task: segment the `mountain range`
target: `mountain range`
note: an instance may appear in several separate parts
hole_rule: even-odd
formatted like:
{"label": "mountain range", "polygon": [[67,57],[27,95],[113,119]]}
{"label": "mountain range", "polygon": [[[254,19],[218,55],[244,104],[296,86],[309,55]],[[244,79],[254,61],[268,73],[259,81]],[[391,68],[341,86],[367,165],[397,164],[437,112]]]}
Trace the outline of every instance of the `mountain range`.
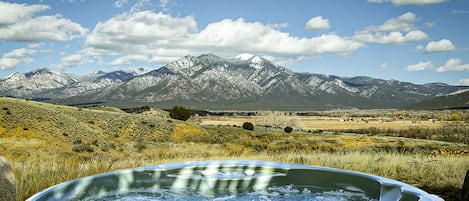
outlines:
{"label": "mountain range", "polygon": [[355,108],[366,109],[393,108],[403,108],[439,97],[466,92],[469,86],[453,86],[442,83],[416,84],[394,80],[385,80],[362,76],[356,77],[345,77],[308,73],[298,73],[273,63],[266,59],[252,54],[241,54],[234,58],[222,58],[212,54],[205,54],[198,56],[186,56],[176,61],[146,73],[141,74],[134,72],[116,71],[107,73],[103,72],[95,72],[85,76],[81,76],[57,72],[47,69],[39,69],[26,73],[15,73],[7,76],[0,80],[0,95],[24,98],[44,100],[66,104],[100,103],[122,107],[149,105],[160,107],[168,107],[177,104],[196,109],[222,109],[255,110],[262,109],[307,110],[343,109]]}

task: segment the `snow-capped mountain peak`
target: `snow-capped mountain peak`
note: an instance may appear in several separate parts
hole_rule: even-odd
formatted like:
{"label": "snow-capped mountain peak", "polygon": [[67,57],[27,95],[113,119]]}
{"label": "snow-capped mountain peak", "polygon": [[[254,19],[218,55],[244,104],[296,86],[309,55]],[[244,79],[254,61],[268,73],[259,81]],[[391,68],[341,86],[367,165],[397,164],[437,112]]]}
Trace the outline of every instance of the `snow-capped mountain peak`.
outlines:
{"label": "snow-capped mountain peak", "polygon": [[236,56],[235,59],[246,62],[250,62],[250,66],[255,69],[259,69],[258,70],[263,68],[263,63],[267,61],[267,62],[269,61],[264,59],[264,58],[248,53],[243,53]]}
{"label": "snow-capped mountain peak", "polygon": [[307,73],[296,73],[259,56],[245,53],[229,59],[225,59],[212,54],[206,54],[198,56],[186,56],[176,61],[144,74],[122,71],[116,71],[108,73],[97,72],[84,76],[80,76],[41,69],[26,73],[18,73],[12,74],[0,80],[0,95],[30,98],[40,98],[56,100],[73,97],[74,102],[88,102],[92,101],[134,103],[165,103],[172,104],[176,101],[186,101],[192,105],[211,106],[220,103],[220,107],[236,108],[237,106],[256,109],[260,107],[274,109],[282,108],[286,109],[301,108],[305,109],[364,108],[399,108],[419,101],[431,99],[439,94],[459,93],[469,89],[469,87],[438,84],[432,84],[420,85],[392,80],[384,80],[360,76],[351,78]]}

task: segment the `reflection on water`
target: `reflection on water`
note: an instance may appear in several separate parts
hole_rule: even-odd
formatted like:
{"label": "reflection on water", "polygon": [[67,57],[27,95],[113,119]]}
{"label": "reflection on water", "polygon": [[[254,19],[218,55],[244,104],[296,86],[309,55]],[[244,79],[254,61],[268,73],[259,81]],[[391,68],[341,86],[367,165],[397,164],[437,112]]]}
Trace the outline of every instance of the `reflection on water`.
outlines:
{"label": "reflection on water", "polygon": [[255,200],[264,201],[279,201],[283,200],[304,201],[308,200],[331,201],[373,201],[377,199],[370,199],[360,192],[355,192],[340,190],[335,190],[321,191],[321,189],[313,188],[299,187],[291,185],[285,185],[283,186],[276,186],[267,188],[267,190],[262,192],[250,192],[234,194],[218,193],[220,194],[201,194],[195,190],[187,189],[177,191],[166,189],[133,189],[126,191],[119,191],[109,192],[105,195],[92,197],[85,199],[85,201],[134,201],[155,201],[160,200],[183,201],[210,201],[251,201]]}
{"label": "reflection on water", "polygon": [[259,161],[195,161],[142,167],[122,170],[95,175],[62,183],[47,189],[28,199],[28,201],[48,201],[83,200],[87,201],[108,200],[224,200],[287,200],[358,201],[381,200],[391,201],[398,200],[430,200],[428,194],[421,190],[403,183],[377,176],[343,170],[322,167],[273,162]]}

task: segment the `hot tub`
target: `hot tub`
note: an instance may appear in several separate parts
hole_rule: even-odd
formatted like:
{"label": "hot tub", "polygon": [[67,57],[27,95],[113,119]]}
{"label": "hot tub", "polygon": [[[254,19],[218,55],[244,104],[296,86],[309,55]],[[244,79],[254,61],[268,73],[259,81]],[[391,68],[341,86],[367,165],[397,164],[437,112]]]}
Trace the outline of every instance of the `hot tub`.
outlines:
{"label": "hot tub", "polygon": [[440,199],[408,184],[385,178],[368,174],[331,168],[277,162],[236,160],[237,161],[203,161],[175,163],[142,167],[115,171],[86,177],[65,182],[51,187],[29,198],[28,201],[99,200],[352,200],[409,201],[432,201]]}

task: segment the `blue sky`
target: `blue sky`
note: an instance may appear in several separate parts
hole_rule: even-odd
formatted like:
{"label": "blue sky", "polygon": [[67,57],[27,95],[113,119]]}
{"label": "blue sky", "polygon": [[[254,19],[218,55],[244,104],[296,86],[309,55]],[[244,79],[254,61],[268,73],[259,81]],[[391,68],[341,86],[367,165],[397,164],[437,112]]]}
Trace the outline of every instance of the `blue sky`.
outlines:
{"label": "blue sky", "polygon": [[417,83],[443,82],[453,85],[469,85],[469,1],[465,0],[257,0],[200,0],[194,1],[172,0],[78,0],[0,1],[0,78],[14,72],[25,72],[44,67],[68,73],[85,74],[98,70],[109,71],[142,67],[155,69],[184,56],[211,53],[228,58],[244,53],[256,54],[297,72],[307,72],[343,76],[366,76]]}

